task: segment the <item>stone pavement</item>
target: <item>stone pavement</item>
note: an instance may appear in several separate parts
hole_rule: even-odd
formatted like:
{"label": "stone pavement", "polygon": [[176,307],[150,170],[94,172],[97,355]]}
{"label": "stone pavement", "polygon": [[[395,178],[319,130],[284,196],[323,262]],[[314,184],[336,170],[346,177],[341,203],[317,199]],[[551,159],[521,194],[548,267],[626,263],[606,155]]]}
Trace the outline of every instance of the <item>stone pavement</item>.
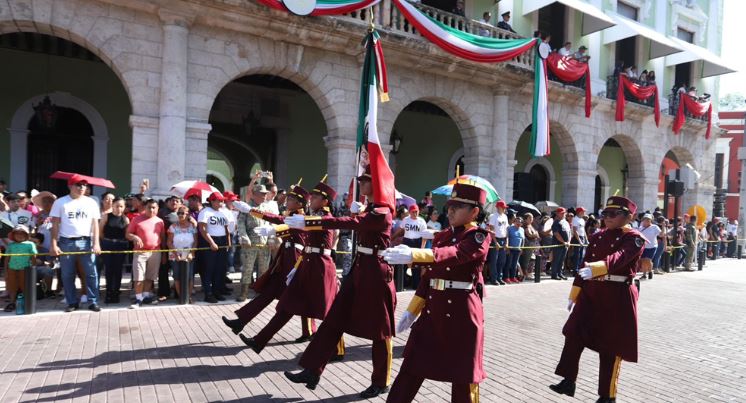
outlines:
{"label": "stone pavement", "polygon": [[[107,309],[95,314],[85,310],[70,314],[53,311],[25,317],[0,314],[0,402],[31,401],[89,401],[128,402],[217,401],[276,402],[317,401],[346,402],[359,400],[356,394],[369,385],[370,368],[370,346],[363,340],[347,336],[347,356],[343,362],[330,364],[315,392],[286,381],[281,371],[298,369],[296,363],[306,344],[291,343],[300,334],[299,321],[294,319],[259,356],[246,348],[220,321],[220,315],[231,315],[237,304],[208,305],[200,304],[189,306],[164,305],[137,310]],[[665,274],[643,282],[640,303],[640,363],[623,363],[619,388],[619,402],[746,402],[746,274],[746,260],[724,259],[708,263],[703,272]],[[594,402],[596,397],[597,353],[585,351],[575,399],[555,395],[546,387],[559,379],[552,374],[564,341],[560,331],[566,317],[566,299],[570,282],[548,282],[487,288],[485,362],[489,377],[481,386],[482,402]],[[416,400],[420,402],[449,401],[450,384],[425,381]],[[397,374],[407,333],[395,339],[393,375]],[[268,320],[274,309],[268,309],[245,329],[252,336]],[[411,292],[399,293],[398,318],[412,296]]]}

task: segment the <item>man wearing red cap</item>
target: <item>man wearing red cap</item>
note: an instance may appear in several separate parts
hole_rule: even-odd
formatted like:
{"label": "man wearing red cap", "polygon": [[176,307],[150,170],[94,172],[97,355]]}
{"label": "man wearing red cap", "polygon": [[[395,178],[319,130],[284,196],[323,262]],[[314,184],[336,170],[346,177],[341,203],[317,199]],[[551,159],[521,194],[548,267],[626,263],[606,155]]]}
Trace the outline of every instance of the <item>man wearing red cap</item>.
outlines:
{"label": "man wearing red cap", "polygon": [[480,276],[488,251],[490,242],[488,233],[477,226],[476,220],[486,201],[486,192],[478,187],[465,184],[455,184],[450,198],[447,203],[450,228],[435,235],[432,249],[416,249],[402,245],[386,250],[384,257],[390,264],[405,264],[410,263],[427,268],[426,274],[397,327],[397,332],[406,331],[411,325],[412,329],[404,351],[404,360],[387,400],[392,403],[411,402],[415,397],[424,379],[451,383],[451,402],[479,402],[479,384],[486,376],[483,367],[483,353],[484,323]]}
{"label": "man wearing red cap", "polygon": [[489,216],[488,227],[493,238],[492,245],[493,249],[490,250],[489,263],[490,284],[495,285],[499,284],[504,286],[506,282],[511,282],[507,272],[503,274],[507,266],[507,253],[508,219],[505,213],[507,209],[506,201],[500,200],[495,205],[497,212]]}
{"label": "man wearing red cap", "polygon": [[[419,215],[419,208],[415,203],[409,207],[409,216],[403,219],[400,228],[391,237],[395,239],[403,235],[403,244],[408,246],[417,248],[422,247],[422,232],[427,229],[427,223]],[[420,280],[420,271],[418,270],[412,269],[412,288],[416,290]]]}
{"label": "man wearing red cap", "polygon": [[[242,341],[254,351],[260,353],[275,334],[295,315],[323,320],[329,311],[337,291],[336,265],[331,256],[331,251],[335,235],[333,230],[328,229],[321,231],[311,231],[306,234],[306,242],[302,255],[287,275],[287,287],[282,294],[276,307],[276,313],[266,326],[254,337],[250,338],[240,334]],[[310,198],[310,208],[315,220],[332,217],[330,207],[336,197],[336,190],[321,181],[312,191]],[[343,356],[342,339],[337,338],[338,356]],[[269,214],[268,218],[279,218]],[[252,214],[265,215],[252,211]],[[288,216],[281,221],[287,222]],[[275,227],[275,231],[283,228]],[[302,218],[306,216],[297,215]]]}
{"label": "man wearing red cap", "polygon": [[563,377],[561,383],[549,386],[553,391],[570,396],[574,395],[580,357],[585,347],[599,353],[600,359],[597,403],[612,403],[616,401],[617,385],[621,361],[637,362],[637,307],[638,291],[633,281],[646,239],[629,225],[636,212],[636,205],[627,198],[614,196],[608,199],[602,214],[606,228],[590,236],[584,267],[577,273],[569,298],[568,309],[571,313],[563,329],[565,344],[555,373]]}
{"label": "man wearing red cap", "polygon": [[203,264],[202,283],[205,298],[205,302],[214,303],[225,300],[222,294],[225,288],[225,278],[227,266],[227,250],[231,245],[231,241],[228,226],[229,222],[223,207],[224,197],[220,192],[213,192],[208,198],[209,206],[200,210],[198,217],[198,247],[203,248],[209,247],[210,250],[199,251],[201,264]]}
{"label": "man wearing red cap", "polygon": [[[237,201],[235,205],[238,210],[273,224],[277,226],[268,225],[257,227],[254,231],[265,237],[273,235],[283,241],[278,255],[269,270],[256,281],[254,288],[258,295],[235,312],[239,318],[230,321],[226,316],[222,317],[223,322],[236,334],[240,333],[244,327],[274,300],[280,298],[286,288],[287,276],[300,258],[306,244],[306,234],[303,230],[292,229],[283,224],[285,217],[252,209],[248,203]],[[311,194],[298,185],[292,187],[286,198],[287,213],[305,215],[305,209]],[[302,335],[296,342],[307,341],[315,330],[314,319],[303,317],[302,322]]]}
{"label": "man wearing red cap", "polygon": [[[393,350],[392,339],[394,332],[394,313],[396,302],[396,294],[393,279],[393,269],[382,257],[382,253],[389,246],[392,221],[390,208],[369,203],[364,210],[359,202],[353,202],[350,210],[353,217],[324,217],[320,219],[294,215],[286,219],[286,223],[292,227],[313,231],[333,229],[347,229],[356,231],[358,243],[352,269],[345,279],[329,313],[298,363],[305,369],[297,373],[285,372],[285,376],[294,383],[303,383],[310,389],[315,389],[340,337],[345,333],[372,340],[372,353],[373,369],[370,386],[359,395],[363,398],[372,398],[388,391]],[[358,178],[360,194],[372,200],[373,194],[371,174],[367,171]]]}

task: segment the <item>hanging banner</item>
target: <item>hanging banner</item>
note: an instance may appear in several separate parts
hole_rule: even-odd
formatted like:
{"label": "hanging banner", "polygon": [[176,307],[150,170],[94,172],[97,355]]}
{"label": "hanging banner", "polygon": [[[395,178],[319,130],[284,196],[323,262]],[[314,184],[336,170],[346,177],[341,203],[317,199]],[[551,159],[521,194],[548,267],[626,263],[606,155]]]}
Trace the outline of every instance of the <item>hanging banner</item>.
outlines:
{"label": "hanging banner", "polygon": [[[328,15],[339,15],[348,13],[365,8],[370,7],[380,2],[382,0],[302,0],[302,4],[295,5],[300,2],[297,0],[256,0],[260,3],[272,8],[285,11],[289,11],[301,15],[311,15],[315,16]],[[296,12],[296,10],[306,8],[312,10],[309,12]],[[304,3],[311,3],[310,6]]]}
{"label": "hanging banner", "polygon": [[692,97],[686,94],[679,94],[679,104],[676,116],[675,117],[672,128],[674,133],[678,134],[686,121],[685,111],[696,117],[700,117],[706,114],[708,123],[706,133],[706,139],[709,139],[711,134],[712,110],[712,105],[711,101],[703,102],[699,102]]}
{"label": "hanging banner", "polygon": [[553,52],[547,58],[547,62],[548,70],[554,74],[558,79],[565,83],[572,83],[584,77],[585,95],[585,115],[587,118],[591,116],[591,102],[592,98],[591,79],[589,64],[577,60],[571,57],[562,57],[559,53]]}
{"label": "hanging banner", "polygon": [[633,82],[625,75],[620,74],[619,78],[617,94],[616,117],[616,121],[624,121],[624,116],[625,100],[624,93],[625,89],[630,92],[633,96],[639,100],[645,100],[651,97],[654,97],[654,113],[656,126],[659,126],[660,114],[658,91],[656,84],[644,86]]}

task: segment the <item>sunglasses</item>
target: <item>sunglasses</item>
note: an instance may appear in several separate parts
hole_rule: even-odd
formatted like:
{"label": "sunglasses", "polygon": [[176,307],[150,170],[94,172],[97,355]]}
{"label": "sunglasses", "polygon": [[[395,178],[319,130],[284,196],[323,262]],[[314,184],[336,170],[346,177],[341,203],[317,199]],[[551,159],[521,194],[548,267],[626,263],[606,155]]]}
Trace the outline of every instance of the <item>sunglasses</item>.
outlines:
{"label": "sunglasses", "polygon": [[626,212],[619,210],[611,210],[607,211],[603,211],[601,215],[604,218],[615,218],[618,216],[622,215],[626,215]]}
{"label": "sunglasses", "polygon": [[80,182],[73,185],[80,188],[82,188],[87,187],[88,185],[88,184],[84,182]]}

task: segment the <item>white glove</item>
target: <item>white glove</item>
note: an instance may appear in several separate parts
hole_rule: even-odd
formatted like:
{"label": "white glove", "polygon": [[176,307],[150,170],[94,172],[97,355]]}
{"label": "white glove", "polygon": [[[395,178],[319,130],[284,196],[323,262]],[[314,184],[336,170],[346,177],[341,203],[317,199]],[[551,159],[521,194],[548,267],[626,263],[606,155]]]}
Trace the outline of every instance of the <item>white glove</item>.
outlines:
{"label": "white glove", "polygon": [[295,274],[297,269],[295,268],[293,268],[290,273],[286,276],[286,285],[289,285],[291,282]]}
{"label": "white glove", "polygon": [[359,213],[365,209],[365,205],[362,203],[357,201],[353,201],[350,207],[350,212],[354,214],[358,214]]}
{"label": "white glove", "polygon": [[275,235],[276,231],[274,227],[270,225],[261,225],[263,226],[254,227],[253,232],[260,236],[265,237],[270,237]]}
{"label": "white glove", "polygon": [[298,229],[303,229],[305,226],[305,216],[296,214],[293,215],[285,218],[284,222],[291,228]]}
{"label": "white glove", "polygon": [[421,231],[419,232],[419,236],[423,239],[430,240],[434,239],[434,238],[436,231],[434,230],[427,229],[423,231]]}
{"label": "white glove", "polygon": [[408,264],[413,261],[412,252],[411,248],[405,245],[399,245],[392,248],[386,249],[383,254],[383,258],[390,264]]}
{"label": "white glove", "polygon": [[589,267],[585,267],[579,270],[578,269],[578,274],[582,279],[587,280],[592,278],[593,276],[592,269]]}
{"label": "white glove", "polygon": [[574,302],[572,299],[568,299],[567,310],[570,311],[571,311],[575,303]]}
{"label": "white glove", "polygon": [[253,209],[248,203],[241,201],[235,201],[234,200],[233,205],[240,213],[250,213]]}
{"label": "white glove", "polygon": [[396,333],[402,333],[410,328],[417,318],[418,317],[409,311],[405,311],[403,315],[400,319],[397,325],[396,329]]}

